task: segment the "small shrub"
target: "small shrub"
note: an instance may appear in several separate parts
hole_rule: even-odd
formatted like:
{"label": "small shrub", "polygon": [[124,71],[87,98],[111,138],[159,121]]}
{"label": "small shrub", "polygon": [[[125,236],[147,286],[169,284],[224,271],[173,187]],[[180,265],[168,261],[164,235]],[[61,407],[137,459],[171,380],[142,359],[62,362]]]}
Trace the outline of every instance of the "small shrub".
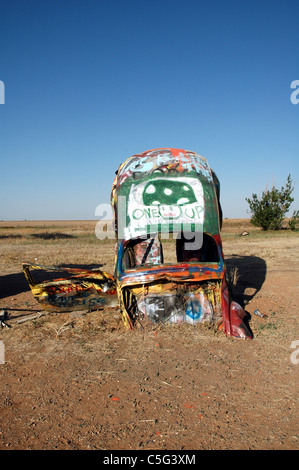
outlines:
{"label": "small shrub", "polygon": [[299,231],[299,210],[297,210],[293,212],[293,216],[290,218],[289,222],[289,226],[292,231]]}
{"label": "small shrub", "polygon": [[271,190],[266,190],[262,192],[262,196],[258,198],[257,194],[253,194],[251,199],[245,198],[249,205],[250,211],[252,213],[251,222],[254,226],[260,227],[264,230],[278,230],[282,228],[283,221],[288,210],[294,199],[291,195],[294,189],[292,185],[291,175],[288,175],[286,186],[279,190],[273,186]]}

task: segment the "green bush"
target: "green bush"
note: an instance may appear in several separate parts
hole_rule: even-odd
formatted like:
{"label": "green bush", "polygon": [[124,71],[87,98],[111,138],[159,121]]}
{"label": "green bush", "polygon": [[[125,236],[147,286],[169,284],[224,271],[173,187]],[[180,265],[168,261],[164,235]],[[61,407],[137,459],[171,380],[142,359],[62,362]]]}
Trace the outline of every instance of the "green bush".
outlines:
{"label": "green bush", "polygon": [[292,231],[299,231],[299,210],[297,210],[293,212],[293,214],[292,218],[290,218],[289,222],[289,226]]}
{"label": "green bush", "polygon": [[251,223],[255,226],[261,227],[264,230],[277,230],[281,229],[284,218],[294,200],[291,196],[294,189],[292,185],[291,175],[289,174],[286,185],[279,190],[273,186],[271,190],[267,190],[263,191],[261,197],[258,198],[257,194],[253,194],[251,199],[246,197],[246,201],[248,202],[251,214]]}

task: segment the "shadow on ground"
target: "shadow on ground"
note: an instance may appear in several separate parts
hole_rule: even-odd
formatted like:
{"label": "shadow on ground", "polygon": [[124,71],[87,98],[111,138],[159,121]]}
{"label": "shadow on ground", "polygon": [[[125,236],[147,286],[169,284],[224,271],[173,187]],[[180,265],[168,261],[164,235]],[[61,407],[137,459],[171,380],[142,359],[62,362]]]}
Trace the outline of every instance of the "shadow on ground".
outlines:
{"label": "shadow on ground", "polygon": [[236,273],[238,277],[236,285],[232,288],[233,292],[234,300],[240,304],[244,309],[247,303],[252,300],[255,295],[259,292],[265,280],[267,269],[265,260],[261,258],[253,256],[243,256],[233,255],[225,260],[228,273],[232,273],[235,268],[237,269]]}

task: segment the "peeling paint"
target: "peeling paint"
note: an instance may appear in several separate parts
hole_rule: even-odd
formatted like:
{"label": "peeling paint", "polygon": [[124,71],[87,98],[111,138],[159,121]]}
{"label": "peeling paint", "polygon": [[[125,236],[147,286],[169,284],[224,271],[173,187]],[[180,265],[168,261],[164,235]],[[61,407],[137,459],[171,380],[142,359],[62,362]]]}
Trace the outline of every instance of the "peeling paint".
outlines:
{"label": "peeling paint", "polygon": [[[224,259],[220,232],[222,223],[222,213],[219,199],[220,187],[216,174],[210,168],[206,159],[196,153],[179,149],[154,149],[129,158],[119,167],[112,189],[111,202],[114,213],[117,245],[116,254],[115,280],[123,321],[128,328],[142,325],[146,321],[167,323],[211,323],[222,328],[226,334],[243,338],[253,338],[245,323],[246,314],[239,305],[232,301],[226,277],[226,268]],[[178,233],[176,244],[177,263],[164,264],[161,238],[164,233]],[[201,235],[199,243],[187,249],[188,236]]]}
{"label": "peeling paint", "polygon": [[[23,270],[33,295],[45,310],[50,311],[57,311],[61,312],[79,310],[90,310],[102,307],[106,305],[117,305],[116,286],[112,275],[101,271],[90,271],[86,270],[62,267],[49,267],[26,263],[23,263]],[[64,273],[64,277],[55,278],[54,280],[49,280],[38,282],[34,279],[33,274],[35,270],[43,271],[43,273],[50,272],[60,274]]]}

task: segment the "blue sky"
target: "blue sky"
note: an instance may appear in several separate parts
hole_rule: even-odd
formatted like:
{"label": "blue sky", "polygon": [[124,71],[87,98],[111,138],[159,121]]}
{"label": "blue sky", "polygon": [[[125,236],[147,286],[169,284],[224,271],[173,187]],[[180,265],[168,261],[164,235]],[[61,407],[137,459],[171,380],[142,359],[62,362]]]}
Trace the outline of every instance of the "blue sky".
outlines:
{"label": "blue sky", "polygon": [[153,148],[170,147],[189,149],[205,156],[220,180],[224,218],[250,217],[245,199],[273,185],[281,188],[290,173],[295,184],[293,209],[299,209],[299,106],[291,103],[291,82],[299,79],[299,0],[274,1],[252,1],[150,0],[0,0],[0,80],[5,84],[5,104],[0,105],[0,159],[1,163],[0,220],[95,219],[95,208],[102,203],[109,203],[111,187],[115,171],[128,156]]}

